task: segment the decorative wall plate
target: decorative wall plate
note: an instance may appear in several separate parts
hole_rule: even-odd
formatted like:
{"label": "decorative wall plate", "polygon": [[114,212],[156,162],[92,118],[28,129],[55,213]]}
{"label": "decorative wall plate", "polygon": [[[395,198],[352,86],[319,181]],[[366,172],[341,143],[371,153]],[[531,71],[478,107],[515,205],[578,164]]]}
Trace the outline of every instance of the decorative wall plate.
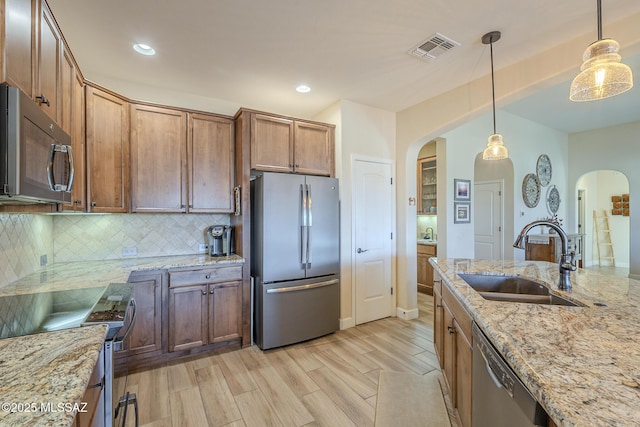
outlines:
{"label": "decorative wall plate", "polygon": [[554,185],[549,187],[547,191],[546,202],[548,211],[551,215],[555,215],[558,211],[560,203],[560,196],[557,187]]}
{"label": "decorative wall plate", "polygon": [[536,174],[530,173],[524,177],[522,188],[522,194],[525,205],[530,208],[536,207],[539,203],[541,190],[540,183]]}
{"label": "decorative wall plate", "polygon": [[541,186],[546,186],[550,183],[552,176],[552,166],[549,157],[545,154],[543,154],[538,157],[536,168],[537,176]]}

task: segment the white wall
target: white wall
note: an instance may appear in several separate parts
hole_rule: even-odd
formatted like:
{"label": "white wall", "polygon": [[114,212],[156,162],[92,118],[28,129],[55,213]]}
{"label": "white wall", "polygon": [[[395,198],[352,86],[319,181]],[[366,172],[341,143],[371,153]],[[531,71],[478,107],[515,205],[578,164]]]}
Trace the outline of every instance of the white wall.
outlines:
{"label": "white wall", "polygon": [[[340,101],[313,118],[319,121],[336,124],[336,177],[340,179],[341,222],[341,328],[354,326],[355,322],[353,310],[354,300],[353,268],[352,225],[352,159],[357,156],[391,160],[395,162],[395,144],[396,118],[394,113],[348,101]],[[395,262],[392,271],[393,285],[395,288]],[[397,235],[396,229],[393,235]]]}
{"label": "white wall", "polygon": [[[552,162],[552,179],[550,185],[556,185],[560,194],[561,202],[558,217],[563,219],[566,230],[567,198],[568,135],[564,133],[503,111],[496,111],[497,130],[503,134],[505,146],[509,149],[509,156],[513,164],[515,182],[513,188],[514,211],[506,211],[504,216],[513,215],[513,232],[515,236],[526,224],[537,219],[549,217],[545,202],[547,187],[542,187],[540,203],[534,208],[526,207],[521,194],[522,182],[526,174],[536,172],[536,165],[539,154],[547,154]],[[454,196],[452,188],[455,179],[471,179],[473,187],[475,157],[484,149],[488,137],[492,132],[492,116],[490,112],[442,135],[446,142],[447,151],[446,164],[446,207],[447,234],[439,234],[439,240],[446,239],[447,245],[446,254],[440,255],[449,258],[474,258],[474,224],[454,224],[453,211]],[[524,259],[524,251],[513,249],[514,259]],[[505,242],[505,253],[512,249],[510,242]],[[472,219],[474,214],[474,194],[472,189]],[[439,212],[444,208],[439,206]]]}
{"label": "white wall", "polygon": [[[640,169],[637,164],[640,157],[640,121],[621,125],[572,134],[569,137],[569,181],[571,194],[577,194],[576,184],[581,176],[588,172],[600,170],[614,170],[622,172],[628,178],[630,199],[629,235],[630,239],[629,248],[629,273],[632,278],[640,279],[640,212],[634,208],[635,202],[639,196],[640,182]],[[575,223],[577,219],[577,207],[575,201],[570,207],[569,218]]]}

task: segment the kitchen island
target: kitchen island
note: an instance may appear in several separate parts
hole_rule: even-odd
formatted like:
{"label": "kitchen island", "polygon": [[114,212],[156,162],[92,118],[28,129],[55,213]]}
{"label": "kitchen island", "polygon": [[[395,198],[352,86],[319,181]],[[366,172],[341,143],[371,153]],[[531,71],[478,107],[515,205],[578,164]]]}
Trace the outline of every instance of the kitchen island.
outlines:
{"label": "kitchen island", "polygon": [[[640,425],[640,330],[640,281],[621,277],[607,276],[581,269],[571,273],[573,288],[570,293],[557,290],[558,265],[554,263],[529,261],[443,259],[431,258],[430,262],[447,287],[461,303],[555,423],[562,426]],[[555,294],[574,301],[582,305],[574,307],[486,300],[457,275],[458,271],[471,274],[518,275],[543,283]]]}

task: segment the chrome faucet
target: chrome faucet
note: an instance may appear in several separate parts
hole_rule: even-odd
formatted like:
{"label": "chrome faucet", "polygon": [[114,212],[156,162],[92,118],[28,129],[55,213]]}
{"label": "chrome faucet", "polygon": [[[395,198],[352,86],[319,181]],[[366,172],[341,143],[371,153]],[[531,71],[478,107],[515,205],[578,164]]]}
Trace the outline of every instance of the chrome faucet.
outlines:
{"label": "chrome faucet", "polygon": [[433,240],[433,228],[431,227],[427,227],[425,230],[425,239],[429,240]]}
{"label": "chrome faucet", "polygon": [[568,246],[568,237],[562,228],[556,223],[544,220],[536,220],[524,226],[524,227],[514,242],[513,247],[523,249],[525,248],[524,243],[526,234],[530,231],[531,228],[541,225],[550,227],[557,231],[562,243],[562,254],[559,263],[559,272],[558,289],[563,290],[570,291],[572,287],[570,279],[570,272],[576,270],[575,257],[575,252],[569,253]]}

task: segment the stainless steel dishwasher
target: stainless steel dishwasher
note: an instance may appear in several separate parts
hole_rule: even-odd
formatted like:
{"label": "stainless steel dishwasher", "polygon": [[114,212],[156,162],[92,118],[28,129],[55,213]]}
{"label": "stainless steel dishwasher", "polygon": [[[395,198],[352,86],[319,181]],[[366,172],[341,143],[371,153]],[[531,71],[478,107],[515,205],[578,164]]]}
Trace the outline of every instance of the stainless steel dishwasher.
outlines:
{"label": "stainless steel dishwasher", "polygon": [[480,427],[547,426],[548,417],[546,413],[480,329],[474,321],[472,330],[473,338],[473,370],[472,393],[472,413],[473,427]]}

